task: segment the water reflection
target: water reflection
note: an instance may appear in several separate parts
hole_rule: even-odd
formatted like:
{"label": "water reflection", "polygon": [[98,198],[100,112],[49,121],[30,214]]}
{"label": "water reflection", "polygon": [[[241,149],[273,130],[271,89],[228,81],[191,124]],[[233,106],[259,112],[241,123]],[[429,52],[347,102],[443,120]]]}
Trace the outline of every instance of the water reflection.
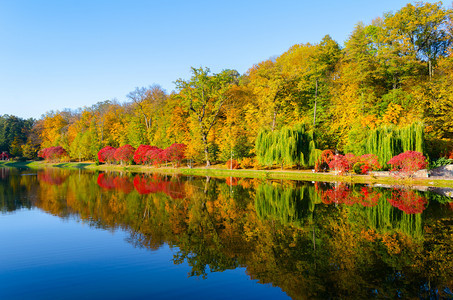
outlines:
{"label": "water reflection", "polygon": [[437,294],[449,298],[453,283],[453,239],[451,199],[430,193],[403,189],[373,188],[362,185],[328,184],[320,183],[267,181],[238,178],[218,179],[206,177],[189,177],[157,175],[133,175],[114,173],[96,174],[63,170],[46,170],[35,176],[8,175],[1,183],[0,204],[3,211],[11,211],[18,208],[35,206],[49,213],[63,217],[76,216],[95,227],[110,228],[122,228],[130,232],[128,242],[135,246],[155,250],[167,244],[176,249],[173,264],[187,262],[191,268],[190,275],[205,278],[211,273],[244,266],[251,278],[280,288],[295,299],[341,297],[363,298],[374,297],[430,297]]}

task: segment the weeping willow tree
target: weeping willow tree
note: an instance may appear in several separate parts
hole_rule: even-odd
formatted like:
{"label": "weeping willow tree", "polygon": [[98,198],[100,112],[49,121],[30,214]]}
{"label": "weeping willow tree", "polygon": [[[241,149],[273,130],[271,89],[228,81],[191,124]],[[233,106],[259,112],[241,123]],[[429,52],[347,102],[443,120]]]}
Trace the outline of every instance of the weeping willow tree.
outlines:
{"label": "weeping willow tree", "polygon": [[315,139],[314,132],[308,128],[305,124],[297,124],[293,126],[286,126],[278,131],[272,131],[264,130],[259,133],[256,140],[255,147],[258,160],[261,164],[270,166],[274,164],[282,165],[294,165],[306,167],[313,165],[316,160],[316,155],[319,154],[315,146]]}
{"label": "weeping willow tree", "polygon": [[403,128],[399,128],[392,126],[385,126],[374,129],[370,132],[365,144],[366,153],[377,155],[381,165],[386,166],[386,163],[394,156],[409,150],[424,153],[424,129],[422,124],[418,123],[414,123],[411,125]]}
{"label": "weeping willow tree", "polygon": [[315,205],[321,203],[321,199],[318,193],[317,194],[313,185],[291,186],[274,185],[270,183],[265,183],[260,185],[259,185],[256,191],[255,206],[258,217],[262,219],[272,220],[276,220],[283,224],[301,227],[311,223],[313,219],[313,213],[315,210]]}
{"label": "weeping willow tree", "polygon": [[[349,208],[355,212],[349,216],[357,221],[360,219],[368,226],[373,229],[382,234],[385,233],[392,234],[396,232],[401,232],[411,237],[419,240],[423,238],[423,228],[422,215],[421,213],[413,214],[408,214],[393,206],[389,201],[392,197],[393,189],[375,188],[375,190],[379,192],[380,196],[377,205],[370,207],[356,205]],[[421,195],[421,193],[416,192],[416,193]]]}

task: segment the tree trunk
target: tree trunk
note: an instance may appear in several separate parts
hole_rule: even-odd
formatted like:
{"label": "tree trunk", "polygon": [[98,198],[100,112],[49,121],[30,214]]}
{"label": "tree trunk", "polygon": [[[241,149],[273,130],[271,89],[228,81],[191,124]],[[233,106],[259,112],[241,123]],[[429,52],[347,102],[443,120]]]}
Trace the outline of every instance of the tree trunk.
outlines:
{"label": "tree trunk", "polygon": [[272,127],[272,131],[274,131],[276,124],[276,119],[277,111],[278,110],[274,109],[273,118]]}
{"label": "tree trunk", "polygon": [[202,135],[204,147],[205,157],[206,163],[206,167],[209,167],[211,164],[209,160],[209,151],[207,141],[207,135],[203,134]]}
{"label": "tree trunk", "polygon": [[313,126],[317,125],[316,124],[316,117],[317,103],[318,87],[318,79],[316,79],[315,92],[315,96],[314,111],[313,122]]}

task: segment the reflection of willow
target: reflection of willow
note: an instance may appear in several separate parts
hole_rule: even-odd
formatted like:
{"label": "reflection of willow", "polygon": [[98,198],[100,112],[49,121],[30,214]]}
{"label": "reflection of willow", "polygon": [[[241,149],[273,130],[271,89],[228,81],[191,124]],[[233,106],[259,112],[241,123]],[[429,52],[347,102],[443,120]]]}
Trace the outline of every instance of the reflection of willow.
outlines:
{"label": "reflection of willow", "polygon": [[392,191],[387,191],[382,191],[382,196],[377,206],[364,209],[360,207],[356,206],[354,208],[359,210],[366,218],[366,223],[370,227],[381,232],[392,232],[398,230],[406,234],[415,238],[421,239],[423,236],[422,214],[407,214],[400,210],[395,208],[388,200],[391,199]]}
{"label": "reflection of willow", "polygon": [[258,186],[256,193],[255,203],[256,211],[259,217],[265,219],[274,219],[279,221],[283,224],[290,224],[300,226],[307,221],[311,223],[313,219],[313,213],[315,209],[315,205],[321,203],[321,199],[312,184],[302,183],[284,186],[280,184],[265,183]]}

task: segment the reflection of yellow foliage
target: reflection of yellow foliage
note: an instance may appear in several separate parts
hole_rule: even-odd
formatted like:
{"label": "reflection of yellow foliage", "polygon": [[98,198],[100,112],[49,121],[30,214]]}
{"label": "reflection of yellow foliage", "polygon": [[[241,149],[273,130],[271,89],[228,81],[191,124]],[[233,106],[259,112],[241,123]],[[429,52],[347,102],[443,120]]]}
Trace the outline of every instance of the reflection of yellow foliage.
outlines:
{"label": "reflection of yellow foliage", "polygon": [[390,235],[388,234],[384,234],[382,237],[382,241],[385,245],[386,246],[389,253],[390,254],[398,254],[401,252],[401,248],[399,242],[397,238],[397,234]]}

